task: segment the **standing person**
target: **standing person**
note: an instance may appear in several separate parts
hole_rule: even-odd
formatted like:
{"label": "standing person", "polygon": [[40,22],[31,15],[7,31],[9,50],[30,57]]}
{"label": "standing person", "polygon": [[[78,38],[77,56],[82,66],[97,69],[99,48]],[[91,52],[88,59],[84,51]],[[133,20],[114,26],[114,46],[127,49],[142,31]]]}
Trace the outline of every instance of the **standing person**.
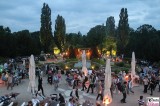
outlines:
{"label": "standing person", "polygon": [[100,95],[100,99],[103,100],[102,90],[103,90],[101,83],[101,81],[99,81],[98,86],[98,92],[97,90],[98,94],[96,98],[97,101]]}
{"label": "standing person", "polygon": [[121,99],[121,103],[126,103],[126,88],[127,82],[125,82],[121,85],[122,87],[122,89],[123,99]]}
{"label": "standing person", "polygon": [[151,94],[149,95],[153,95],[154,85],[155,82],[153,78],[152,78],[150,82],[150,86]]}
{"label": "standing person", "polygon": [[138,101],[139,106],[144,106],[144,103],[143,96],[140,96],[140,99]]}
{"label": "standing person", "polygon": [[68,104],[68,106],[73,106],[73,102],[72,98],[70,98]]}
{"label": "standing person", "polygon": [[127,93],[128,95],[130,91],[131,92],[134,94],[134,91],[132,89],[132,79],[129,79],[127,88],[128,88]]}
{"label": "standing person", "polygon": [[41,76],[39,76],[38,81],[38,91],[42,90],[40,91],[42,91],[42,95],[45,96],[44,93],[42,83],[43,80]]}
{"label": "standing person", "polygon": [[8,77],[7,84],[7,90],[8,90],[10,86],[12,91],[13,88],[13,86],[12,81],[13,77],[10,72]]}
{"label": "standing person", "polygon": [[58,106],[65,106],[65,100],[61,93],[59,93],[59,98],[60,104],[59,102],[60,105]]}
{"label": "standing person", "polygon": [[58,74],[55,74],[53,77],[54,85],[56,91],[58,89],[59,79]]}
{"label": "standing person", "polygon": [[146,75],[143,81],[144,85],[144,91],[142,92],[147,93],[147,89],[148,87],[149,81],[147,76]]}

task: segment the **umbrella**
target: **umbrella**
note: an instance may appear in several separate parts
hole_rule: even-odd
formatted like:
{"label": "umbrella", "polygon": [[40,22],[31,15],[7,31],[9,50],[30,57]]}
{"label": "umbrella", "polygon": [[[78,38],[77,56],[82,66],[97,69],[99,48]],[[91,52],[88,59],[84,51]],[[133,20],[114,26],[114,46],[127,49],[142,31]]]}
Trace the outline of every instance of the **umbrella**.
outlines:
{"label": "umbrella", "polygon": [[30,91],[31,90],[33,94],[36,93],[34,92],[36,87],[35,80],[35,64],[34,57],[32,54],[29,61],[29,82],[28,91]]}
{"label": "umbrella", "polygon": [[135,58],[135,54],[136,53],[132,52],[132,56],[131,67],[131,73],[133,77],[135,74],[135,67],[136,63]]}
{"label": "umbrella", "polygon": [[85,50],[83,50],[82,57],[82,72],[84,72],[84,75],[87,76],[88,75],[88,71],[86,67],[86,57]]}
{"label": "umbrella", "polygon": [[136,53],[132,52],[132,56],[131,65],[131,73],[132,83],[132,87],[137,85],[135,83],[135,81],[134,83],[135,78],[139,79],[139,76],[136,75],[135,70],[136,63],[135,58],[135,54]]}
{"label": "umbrella", "polygon": [[103,102],[105,105],[106,106],[108,105],[106,104],[110,104],[112,102],[112,98],[110,90],[111,86],[111,80],[112,82],[111,77],[111,72],[110,59],[107,59],[105,71],[105,76],[104,89],[104,95]]}

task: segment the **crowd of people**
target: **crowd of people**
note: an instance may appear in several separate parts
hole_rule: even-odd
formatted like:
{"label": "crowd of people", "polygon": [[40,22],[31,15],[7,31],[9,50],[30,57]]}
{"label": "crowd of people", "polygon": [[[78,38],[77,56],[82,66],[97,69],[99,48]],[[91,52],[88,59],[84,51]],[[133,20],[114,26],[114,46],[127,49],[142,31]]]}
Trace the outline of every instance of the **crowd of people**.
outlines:
{"label": "crowd of people", "polygon": [[[88,73],[87,77],[81,71],[81,70],[76,69],[72,69],[65,72],[67,85],[73,90],[70,93],[70,97],[71,97],[68,102],[68,106],[76,106],[76,104],[79,104],[79,89],[84,92],[88,93],[95,94],[97,95],[95,99],[97,101],[101,101],[102,103],[104,92],[104,81],[105,77],[104,74],[104,70],[92,70],[92,73]],[[143,93],[147,93],[149,89],[150,91],[150,95],[151,95],[155,94],[152,92],[156,91],[157,86],[158,88],[158,92],[160,92],[160,71],[159,69],[156,73],[150,69],[151,70],[146,70],[146,67],[142,67],[139,76],[138,82],[135,81],[134,82],[130,72],[128,74],[124,71],[117,74],[112,73],[112,82],[110,90],[113,99],[114,92],[116,94],[123,93],[123,98],[119,101],[122,103],[126,103],[127,101],[126,102],[127,95],[131,94],[130,93],[134,94],[135,93],[132,89],[135,82],[144,85],[144,88]],[[43,69],[36,68],[36,75],[38,78],[38,87],[36,95],[33,96],[32,100],[28,102],[28,106],[32,106],[34,101],[38,100],[44,100],[46,97],[42,84],[43,78],[44,73],[48,78],[47,77],[48,84],[54,85],[56,91],[59,85],[59,84],[62,80],[62,75],[60,74],[64,74],[64,71],[60,69],[61,68],[57,66],[51,67],[47,64],[45,64]],[[13,89],[14,85],[16,84],[18,85],[22,79],[24,78],[28,75],[24,74],[27,72],[25,66],[22,64],[24,63],[16,64],[12,61],[11,61],[4,63],[4,70],[8,70],[2,73],[2,80],[6,83],[7,89]],[[66,102],[62,94],[59,94],[59,98],[55,101],[59,101],[60,106],[65,106]],[[142,106],[145,104],[143,99],[143,95],[139,97],[138,104]],[[95,105],[100,106],[99,102]],[[37,104],[41,102],[37,101]],[[51,96],[51,100],[53,99]]]}

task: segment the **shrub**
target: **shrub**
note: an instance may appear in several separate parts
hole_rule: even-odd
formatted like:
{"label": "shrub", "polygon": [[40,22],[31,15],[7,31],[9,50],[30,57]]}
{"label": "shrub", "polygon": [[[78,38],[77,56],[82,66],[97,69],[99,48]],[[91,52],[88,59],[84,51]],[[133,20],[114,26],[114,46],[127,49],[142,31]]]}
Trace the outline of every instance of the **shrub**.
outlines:
{"label": "shrub", "polygon": [[130,68],[123,67],[122,66],[121,71],[125,71],[127,74]]}
{"label": "shrub", "polygon": [[124,65],[124,62],[119,62],[115,63],[115,65],[120,67],[124,67],[125,63]]}
{"label": "shrub", "polygon": [[127,68],[131,68],[131,66],[132,65],[128,64],[123,65]]}
{"label": "shrub", "polygon": [[66,59],[65,62],[77,61],[79,60],[76,58],[69,58],[71,59]]}
{"label": "shrub", "polygon": [[100,59],[95,58],[91,60],[93,62],[100,63],[98,64],[105,65],[105,61],[104,61]]}
{"label": "shrub", "polygon": [[115,74],[118,74],[121,70],[117,68],[112,70]]}
{"label": "shrub", "polygon": [[40,56],[40,61],[45,61],[45,57],[44,56]]}

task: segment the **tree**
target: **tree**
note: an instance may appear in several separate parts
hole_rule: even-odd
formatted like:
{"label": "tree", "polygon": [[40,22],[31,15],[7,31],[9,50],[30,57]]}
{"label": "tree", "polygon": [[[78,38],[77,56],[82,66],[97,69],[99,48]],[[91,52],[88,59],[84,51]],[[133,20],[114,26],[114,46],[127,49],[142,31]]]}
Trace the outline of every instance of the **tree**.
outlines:
{"label": "tree", "polygon": [[92,47],[90,48],[95,47],[99,47],[101,54],[102,52],[102,50],[104,46],[105,36],[106,38],[105,33],[105,26],[103,25],[98,25],[90,29],[88,33],[87,34],[86,40],[87,44],[87,47]]}
{"label": "tree", "polygon": [[111,58],[112,56],[112,50],[116,50],[116,46],[117,48],[116,43],[116,39],[114,37],[108,36],[107,36],[105,45],[106,45],[107,52],[108,50],[110,53]]}
{"label": "tree", "polygon": [[70,46],[69,49],[69,58],[76,58],[75,52],[73,46]]}
{"label": "tree", "polygon": [[38,31],[30,33],[32,40],[35,46],[35,49],[32,51],[36,54],[40,54],[42,49],[42,46],[40,40],[40,31]]}
{"label": "tree", "polygon": [[100,56],[98,52],[98,48],[96,47],[91,47],[91,59],[95,58],[99,58]]}
{"label": "tree", "polygon": [[107,35],[106,39],[106,43],[105,44],[108,51],[110,51],[110,55],[112,56],[112,50],[116,50],[116,41],[115,34],[116,36],[115,31],[115,22],[114,17],[111,16],[107,18],[106,25],[106,35]]}
{"label": "tree", "polygon": [[62,16],[58,15],[56,20],[55,23],[55,24],[54,39],[55,43],[60,50],[60,52],[63,52],[64,50],[65,45],[65,41],[66,27],[64,18]]}
{"label": "tree", "polygon": [[115,37],[115,21],[113,16],[111,16],[107,18],[106,25],[106,35],[111,37]]}
{"label": "tree", "polygon": [[48,52],[50,52],[51,51],[50,46],[53,39],[52,30],[51,24],[52,26],[51,17],[51,10],[48,5],[49,4],[45,4],[44,2],[41,15],[41,23],[40,34],[40,38],[43,49],[45,53]]}
{"label": "tree", "polygon": [[[77,35],[77,33],[72,33],[66,34],[66,43],[69,45],[74,47],[75,48],[79,47],[77,48],[83,47],[83,43],[82,36],[80,32],[79,31]],[[66,44],[65,43],[65,45],[66,45]]]}
{"label": "tree", "polygon": [[118,37],[117,48],[119,53],[122,54],[120,53],[124,54],[125,52],[125,48],[128,42],[129,37],[128,39],[129,33],[129,28],[128,19],[127,8],[122,8],[119,16],[120,18],[118,26]]}
{"label": "tree", "polygon": [[159,43],[160,37],[157,35],[156,30],[156,29],[150,25],[146,24],[143,25],[138,28],[137,27],[136,34],[137,34],[136,43],[135,42],[136,46],[136,51],[134,52],[137,52],[137,56],[140,58],[149,60],[154,61],[160,60],[159,59],[160,49],[160,45],[159,47],[160,43]]}

